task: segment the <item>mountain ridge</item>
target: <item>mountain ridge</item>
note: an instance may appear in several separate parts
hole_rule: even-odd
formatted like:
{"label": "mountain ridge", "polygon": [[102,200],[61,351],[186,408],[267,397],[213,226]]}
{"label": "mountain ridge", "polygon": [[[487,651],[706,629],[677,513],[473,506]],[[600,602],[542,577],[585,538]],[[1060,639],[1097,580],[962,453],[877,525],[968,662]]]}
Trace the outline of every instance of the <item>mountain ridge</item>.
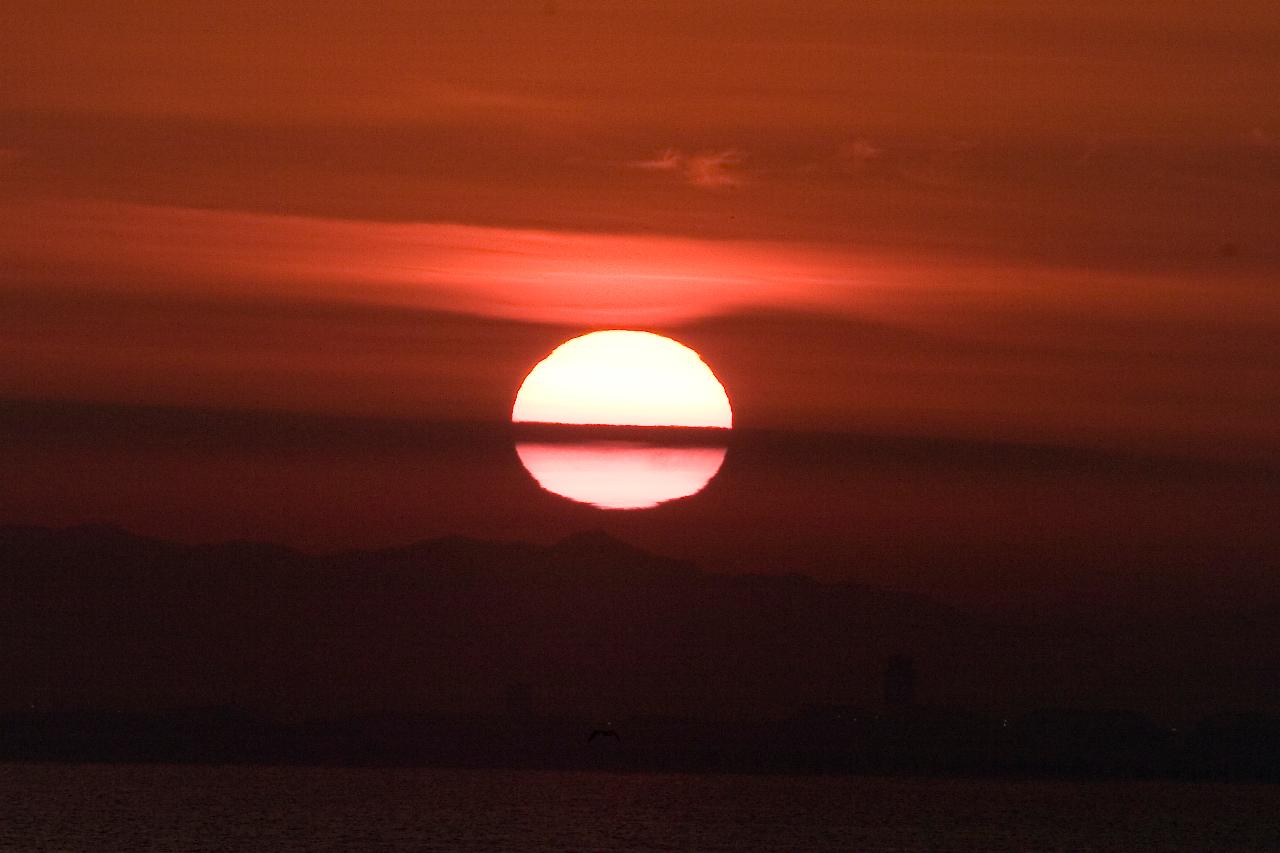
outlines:
{"label": "mountain ridge", "polygon": [[177,545],[102,526],[62,528],[0,527],[0,632],[11,640],[0,652],[0,709],[88,707],[138,709],[227,704],[288,713],[491,711],[513,685],[527,684],[539,707],[558,711],[760,717],[787,713],[804,704],[875,707],[884,702],[885,662],[902,654],[917,661],[920,702],[993,710],[1046,706],[1130,707],[1174,719],[1232,708],[1278,708],[1280,695],[1264,674],[1280,664],[1280,625],[1265,613],[1239,622],[1225,634],[1222,619],[1176,626],[1158,643],[1149,624],[1103,633],[1080,626],[1021,627],[957,611],[927,597],[797,575],[721,574],[648,552],[603,531],[581,531],[549,545],[453,536],[382,549],[313,555],[261,542]]}

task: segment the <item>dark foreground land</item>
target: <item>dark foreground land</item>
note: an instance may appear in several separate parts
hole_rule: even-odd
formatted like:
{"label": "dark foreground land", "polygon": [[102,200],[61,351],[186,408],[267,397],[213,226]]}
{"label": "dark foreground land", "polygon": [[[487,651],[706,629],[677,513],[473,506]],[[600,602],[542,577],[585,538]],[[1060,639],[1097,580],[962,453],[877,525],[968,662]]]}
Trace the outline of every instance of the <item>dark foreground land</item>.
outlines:
{"label": "dark foreground land", "polygon": [[53,529],[0,527],[0,761],[172,762],[688,770],[778,773],[1031,774],[1280,780],[1280,615],[1269,609],[1089,623],[1076,620],[1004,622],[957,611],[927,598],[794,575],[723,575],[649,554],[603,534],[579,534],[551,546],[452,538],[386,550],[314,555],[252,542],[189,547],[101,527]]}

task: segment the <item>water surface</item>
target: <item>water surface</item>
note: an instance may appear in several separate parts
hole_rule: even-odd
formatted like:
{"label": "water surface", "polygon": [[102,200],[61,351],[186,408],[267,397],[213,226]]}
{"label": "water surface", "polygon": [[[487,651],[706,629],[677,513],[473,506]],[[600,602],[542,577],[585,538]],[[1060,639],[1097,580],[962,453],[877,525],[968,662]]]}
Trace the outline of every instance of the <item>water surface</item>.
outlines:
{"label": "water surface", "polygon": [[1280,786],[1170,783],[870,779],[466,770],[148,766],[0,765],[0,851],[573,851],[920,851],[1252,851],[1275,850],[1280,836]]}

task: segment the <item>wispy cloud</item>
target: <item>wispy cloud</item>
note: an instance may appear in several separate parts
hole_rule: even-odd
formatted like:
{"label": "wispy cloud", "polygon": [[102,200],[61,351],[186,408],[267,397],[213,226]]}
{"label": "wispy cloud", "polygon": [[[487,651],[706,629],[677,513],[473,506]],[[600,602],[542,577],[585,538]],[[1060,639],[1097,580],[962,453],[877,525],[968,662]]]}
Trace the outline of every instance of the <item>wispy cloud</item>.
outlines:
{"label": "wispy cloud", "polygon": [[685,171],[690,183],[700,187],[713,188],[736,186],[743,183],[743,178],[732,171],[744,161],[745,155],[735,149],[728,149],[723,151],[690,156]]}
{"label": "wispy cloud", "polygon": [[885,153],[882,147],[865,138],[854,138],[840,145],[837,151],[837,159],[847,168],[854,171],[860,171],[865,169],[874,161],[881,159]]}
{"label": "wispy cloud", "polygon": [[674,171],[682,169],[685,161],[685,156],[673,148],[669,148],[653,159],[646,160],[632,161],[629,165],[635,168],[656,171]]}
{"label": "wispy cloud", "polygon": [[1245,136],[1245,142],[1251,147],[1263,149],[1275,149],[1280,148],[1280,139],[1260,127],[1253,127]]}
{"label": "wispy cloud", "polygon": [[745,179],[736,169],[745,162],[746,153],[733,148],[687,155],[676,148],[669,148],[651,159],[629,162],[631,167],[645,170],[678,173],[692,186],[709,189],[719,189],[743,185]]}

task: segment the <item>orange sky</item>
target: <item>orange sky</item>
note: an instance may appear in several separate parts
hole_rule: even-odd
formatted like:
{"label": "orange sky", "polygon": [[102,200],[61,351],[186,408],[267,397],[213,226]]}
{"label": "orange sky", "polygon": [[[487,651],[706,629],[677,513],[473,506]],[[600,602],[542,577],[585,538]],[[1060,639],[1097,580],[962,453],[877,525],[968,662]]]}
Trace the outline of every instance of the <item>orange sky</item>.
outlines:
{"label": "orange sky", "polygon": [[504,418],[523,373],[565,336],[604,325],[670,332],[700,350],[731,391],[737,424],[981,436],[1280,459],[1280,100],[1280,21],[1271,2],[1130,4],[927,2],[553,3],[275,3],[247,10],[211,3],[5,3],[0,22],[0,396],[471,419]]}

